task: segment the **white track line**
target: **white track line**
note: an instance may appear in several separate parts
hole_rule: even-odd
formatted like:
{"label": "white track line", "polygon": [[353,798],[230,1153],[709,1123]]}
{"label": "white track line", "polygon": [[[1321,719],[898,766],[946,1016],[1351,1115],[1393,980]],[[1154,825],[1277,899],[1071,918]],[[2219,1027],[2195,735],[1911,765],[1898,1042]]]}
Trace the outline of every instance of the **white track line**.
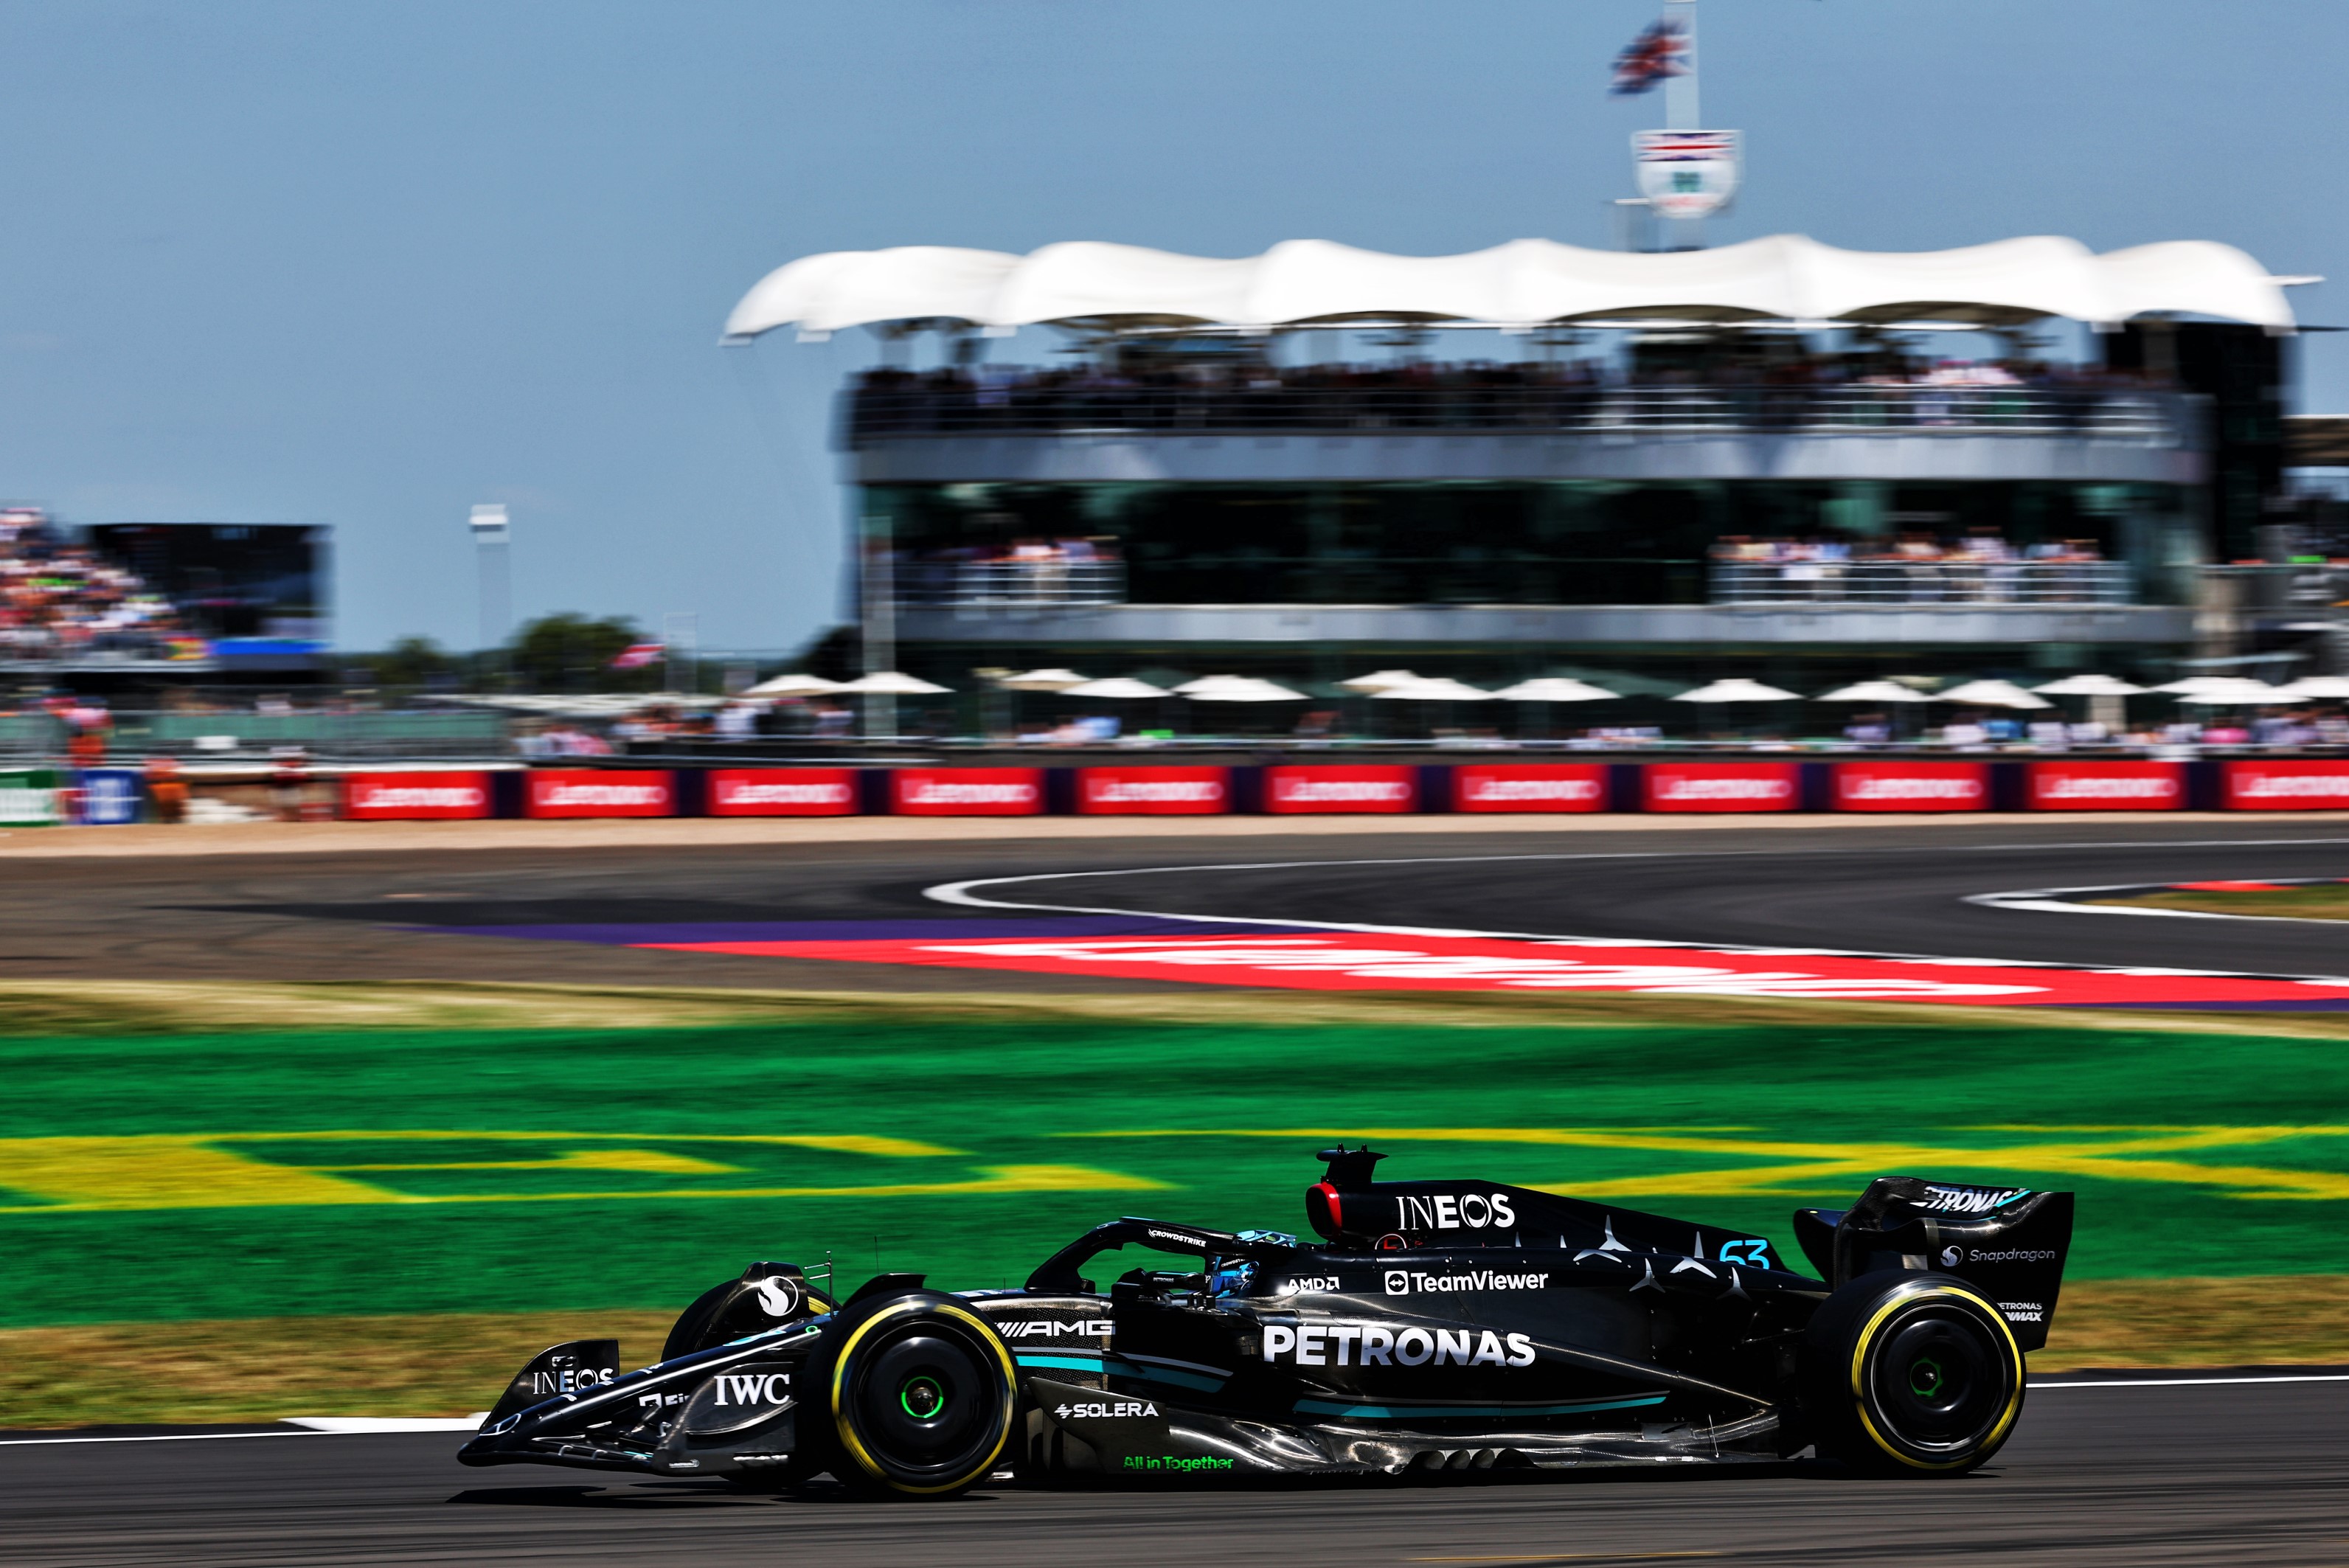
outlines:
{"label": "white track line", "polygon": [[0,1438],[0,1452],[17,1447],[119,1443],[142,1443],[354,1436],[357,1434],[308,1430],[291,1431],[175,1434],[37,1438]]}
{"label": "white track line", "polygon": [[[1561,945],[1686,949],[1754,956],[1837,956],[1918,964],[2054,969],[2082,972],[2255,979],[2349,985],[2349,976],[2266,973],[2260,971],[2085,964],[1820,948],[1761,947],[1732,943],[1517,931],[1187,913],[1137,909],[1027,902],[981,897],[977,890],[1033,882],[1169,874],[1276,869],[1343,869],[1364,867],[1642,858],[1720,858],[1725,856],[1669,852],[1625,852],[1593,854],[1526,854],[1494,856],[1384,857],[1288,862],[1210,863],[974,878],[926,888],[925,897],[944,903],[973,908],[1143,918],[1202,924],[1284,927],[1404,936],[1518,940]],[[2040,889],[2022,893],[1967,895],[1968,903],[2004,898],[2042,898],[2063,889]],[[2089,846],[2093,847],[2202,846],[2236,841],[2189,841],[2184,845]],[[2320,843],[2349,845],[2349,839],[2263,841],[2271,843]],[[1781,854],[1785,851],[1734,851],[1735,856]],[[2007,846],[1984,848],[2044,849],[2049,846]]]}
{"label": "white track line", "polygon": [[287,1417],[302,1429],[270,1431],[216,1433],[172,1433],[130,1436],[87,1436],[34,1438],[0,1438],[0,1451],[12,1447],[106,1443],[133,1443],[340,1436],[364,1436],[476,1431],[485,1417],[477,1416],[461,1418],[335,1417]]}
{"label": "white track line", "polygon": [[[2339,921],[2298,917],[2247,914],[2138,906],[2084,903],[2075,900],[2092,895],[2174,890],[2168,886],[2158,884],[2130,884],[1994,892],[1965,896],[1964,902],[1993,909],[2069,914],[2093,914],[2338,926]],[[2282,886],[2320,886],[2342,880],[2337,878],[2275,878]]]}

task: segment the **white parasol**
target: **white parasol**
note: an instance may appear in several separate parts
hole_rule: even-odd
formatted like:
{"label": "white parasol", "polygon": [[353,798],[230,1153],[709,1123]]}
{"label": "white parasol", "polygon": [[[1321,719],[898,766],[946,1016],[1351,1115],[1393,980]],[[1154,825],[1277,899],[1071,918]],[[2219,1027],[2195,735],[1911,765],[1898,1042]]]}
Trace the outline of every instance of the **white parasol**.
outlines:
{"label": "white parasol", "polygon": [[1888,680],[1876,680],[1857,682],[1819,695],[1815,701],[1826,701],[1869,703],[1912,703],[1929,701],[1929,698],[1911,689]]}
{"label": "white parasol", "polygon": [[1174,694],[1167,690],[1133,678],[1117,677],[1088,680],[1077,685],[1061,689],[1061,695],[1086,699],[1107,700],[1135,700],[1164,697]]}
{"label": "white parasol", "polygon": [[2056,706],[2010,681],[2000,680],[1977,680],[1933,695],[1932,701],[2019,710],[2047,710]]}
{"label": "white parasol", "polygon": [[1735,703],[1799,700],[1800,695],[1744,678],[1729,678],[1676,694],[1670,701],[1702,703]]}
{"label": "white parasol", "polygon": [[1570,678],[1552,677],[1527,680],[1493,692],[1494,698],[1512,701],[1544,702],[1574,702],[1616,699],[1620,694]]}

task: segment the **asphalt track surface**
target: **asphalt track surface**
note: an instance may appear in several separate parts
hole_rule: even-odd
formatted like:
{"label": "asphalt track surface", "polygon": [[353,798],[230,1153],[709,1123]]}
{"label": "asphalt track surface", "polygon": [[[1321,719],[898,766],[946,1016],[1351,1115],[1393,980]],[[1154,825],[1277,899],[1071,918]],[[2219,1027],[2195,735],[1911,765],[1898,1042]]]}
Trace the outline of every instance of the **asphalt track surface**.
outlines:
{"label": "asphalt track surface", "polygon": [[1821,1468],[1577,1477],[1508,1484],[1391,1485],[1112,1493],[987,1490],[945,1504],[863,1504],[822,1489],[782,1499],[742,1496],[709,1480],[644,1480],[525,1467],[475,1471],[456,1465],[450,1436],[313,1437],[0,1448],[0,1560],[21,1568],[131,1564],[636,1563],[775,1563],[829,1565],[1212,1564],[1607,1563],[1686,1559],[1736,1564],[2320,1564],[2349,1559],[2340,1479],[2349,1472],[2349,1398],[2340,1382],[2211,1386],[2069,1387],[2034,1391],[2015,1438],[1989,1468],[1963,1480],[1858,1481]]}
{"label": "asphalt track surface", "polygon": [[2123,824],[2036,819],[1917,828],[1630,830],[1301,839],[1018,841],[258,856],[16,861],[5,868],[14,897],[0,906],[0,976],[33,979],[455,980],[834,990],[1081,992],[1186,989],[1178,981],[936,970],[496,939],[480,933],[502,926],[603,922],[975,920],[1024,912],[939,903],[926,891],[945,883],[987,881],[973,896],[1004,904],[1441,928],[1447,929],[2312,975],[2349,975],[2349,923],[2162,919],[1989,908],[1965,901],[1978,893],[2197,880],[2349,876],[2349,823]]}
{"label": "asphalt track surface", "polygon": [[[2178,920],[1982,908],[1969,896],[2032,888],[2349,875],[2349,825],[2096,823],[2068,819],[1900,829],[1754,829],[1350,838],[852,845],[16,862],[0,919],[0,975],[30,979],[460,980],[891,991],[1184,991],[1182,982],[900,968],[494,939],[482,927],[590,921],[1002,919],[1006,911],[938,902],[928,888],[981,880],[973,896],[1008,903],[1247,918],[2298,974],[2349,974],[2349,924]],[[986,1492],[949,1505],[875,1507],[819,1490],[780,1501],[723,1492],[709,1482],[457,1467],[448,1436],[301,1437],[0,1447],[0,1563],[10,1564],[551,1563],[617,1563],[781,1557],[822,1564],[1636,1562],[1694,1553],[1727,1563],[2349,1563],[2349,1383],[2044,1389],[1990,1470],[1958,1481],[1857,1482],[1820,1469],[1585,1477],[1531,1484],[1123,1494]]]}

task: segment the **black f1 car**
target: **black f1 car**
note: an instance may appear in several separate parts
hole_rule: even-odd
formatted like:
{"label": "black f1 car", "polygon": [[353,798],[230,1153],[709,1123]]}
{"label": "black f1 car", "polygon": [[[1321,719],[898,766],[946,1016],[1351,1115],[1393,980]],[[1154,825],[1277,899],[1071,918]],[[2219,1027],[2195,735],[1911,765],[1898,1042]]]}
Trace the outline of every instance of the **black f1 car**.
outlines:
{"label": "black f1 car", "polygon": [[[657,1364],[623,1374],[614,1340],[554,1345],[522,1370],[459,1457],[467,1464],[547,1463],[659,1474],[714,1475],[779,1490],[821,1471],[873,1494],[947,1497],[1009,1468],[1020,1480],[1217,1478],[1784,1459],[1806,1449],[1864,1470],[1951,1476],[1982,1465],[2007,1440],[2024,1399],[2024,1353],[2044,1345],[2071,1234],[2072,1194],[1879,1178],[1847,1211],[1798,1210],[1794,1231],[1819,1279],[1788,1270],[1767,1239],[1487,1181],[1375,1181],[1376,1153],[1333,1149],[1305,1205],[1319,1241],[1128,1218],[1103,1223],[1044,1261],[1021,1289],[940,1293],[916,1274],[879,1274],[834,1304],[793,1264],[762,1262],[699,1297],[677,1321]],[[1086,1274],[1095,1256],[1131,1245],[1175,1255],[1185,1266],[1124,1272],[1104,1295]]]}

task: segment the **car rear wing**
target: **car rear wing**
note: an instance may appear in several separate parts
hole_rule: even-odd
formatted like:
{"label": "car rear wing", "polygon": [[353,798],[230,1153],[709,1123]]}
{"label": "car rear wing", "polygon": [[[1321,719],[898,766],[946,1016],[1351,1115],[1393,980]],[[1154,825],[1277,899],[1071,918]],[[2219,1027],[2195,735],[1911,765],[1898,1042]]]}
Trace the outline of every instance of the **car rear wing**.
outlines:
{"label": "car rear wing", "polygon": [[1895,1176],[1877,1179],[1848,1210],[1803,1210],[1795,1214],[1795,1233],[1806,1254],[1830,1283],[1838,1287],[1861,1274],[1900,1270],[1930,1271],[1956,1276],[1976,1286],[2000,1311],[2022,1350],[2043,1348],[2054,1316],[2074,1222],[2073,1193],[1980,1186]]}

